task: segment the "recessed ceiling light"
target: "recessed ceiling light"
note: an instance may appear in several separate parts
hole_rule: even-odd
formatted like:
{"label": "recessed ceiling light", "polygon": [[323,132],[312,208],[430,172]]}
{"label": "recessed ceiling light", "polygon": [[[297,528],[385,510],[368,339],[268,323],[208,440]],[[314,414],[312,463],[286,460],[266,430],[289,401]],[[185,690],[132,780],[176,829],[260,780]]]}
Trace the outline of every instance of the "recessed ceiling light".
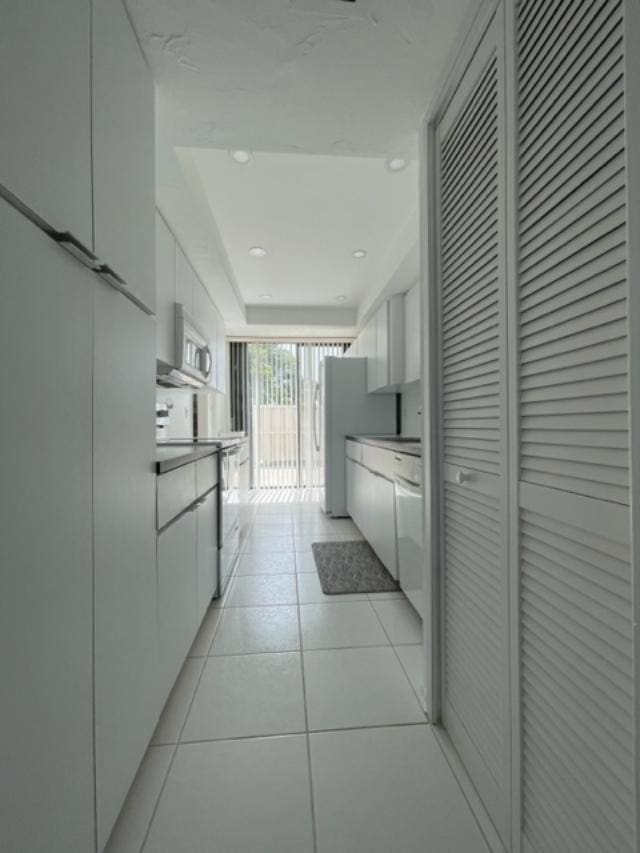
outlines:
{"label": "recessed ceiling light", "polygon": [[347,299],[348,298],[344,295],[339,295],[335,297],[335,298],[337,302],[345,302]]}
{"label": "recessed ceiling light", "polygon": [[267,301],[271,299],[272,298],[271,294],[267,293],[264,293],[260,295],[260,299],[264,301]]}
{"label": "recessed ceiling light", "polygon": [[366,257],[367,253],[367,251],[363,249],[358,249],[352,252],[352,254],[354,258],[358,259],[362,259]]}
{"label": "recessed ceiling light", "polygon": [[267,250],[262,247],[258,246],[253,246],[248,250],[248,254],[252,257],[257,258],[264,258],[267,254]]}
{"label": "recessed ceiling light", "polygon": [[244,150],[233,150],[229,152],[229,153],[234,162],[240,165],[245,165],[249,163],[252,158],[251,152]]}
{"label": "recessed ceiling light", "polygon": [[404,158],[400,157],[394,157],[387,159],[386,164],[388,170],[392,172],[397,172],[401,171],[406,168],[408,164],[408,160]]}

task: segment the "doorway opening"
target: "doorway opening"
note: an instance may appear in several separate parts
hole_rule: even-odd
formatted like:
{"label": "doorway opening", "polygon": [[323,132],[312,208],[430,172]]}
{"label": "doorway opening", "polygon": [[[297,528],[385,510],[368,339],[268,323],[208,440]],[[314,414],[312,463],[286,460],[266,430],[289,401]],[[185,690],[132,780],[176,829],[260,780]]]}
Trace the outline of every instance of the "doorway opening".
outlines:
{"label": "doorway opening", "polygon": [[247,429],[250,439],[251,465],[251,488],[256,489],[320,489],[324,483],[321,442],[322,420],[321,364],[326,356],[342,356],[349,345],[350,341],[273,341],[264,340],[231,344],[231,417],[233,429]]}

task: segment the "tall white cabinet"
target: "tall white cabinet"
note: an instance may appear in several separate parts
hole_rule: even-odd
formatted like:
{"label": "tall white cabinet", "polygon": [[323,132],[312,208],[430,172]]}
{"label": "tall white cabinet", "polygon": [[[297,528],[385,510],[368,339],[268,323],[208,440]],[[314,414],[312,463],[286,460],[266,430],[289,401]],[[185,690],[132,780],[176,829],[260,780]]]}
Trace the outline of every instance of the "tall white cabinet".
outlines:
{"label": "tall white cabinet", "polygon": [[[2,664],[8,687],[0,708],[3,794],[0,798],[0,849],[37,853],[87,853],[103,849],[159,716],[154,496],[154,318],[155,284],[153,83],[121,0],[63,0],[53,5],[10,3],[3,5],[0,95],[4,120],[11,129],[0,152],[0,272],[3,300],[0,322],[0,346],[12,371],[2,396],[3,443],[0,449],[2,514]],[[80,251],[80,260],[65,253],[54,232],[68,232],[101,262]]]}
{"label": "tall white cabinet", "polygon": [[441,598],[440,673],[443,724],[507,850],[516,853],[635,853],[640,842],[639,672],[638,519],[634,511],[638,474],[638,349],[640,309],[636,280],[640,266],[640,184],[636,164],[640,150],[639,61],[640,7],[632,0],[569,4],[558,0],[508,0],[485,6],[485,25],[466,47],[467,64],[433,116],[428,133],[429,239],[424,241],[431,287],[423,290],[436,343],[426,386],[436,408],[427,427],[437,442],[428,474],[436,484],[426,533],[436,537]]}
{"label": "tall white cabinet", "polygon": [[2,25],[0,29],[0,111],[3,129],[0,151],[0,184],[57,230],[70,230],[87,248],[92,248],[91,82],[91,0],[58,0],[54,3],[28,3],[21,0],[6,0],[2,5]]}
{"label": "tall white cabinet", "polygon": [[0,751],[2,758],[2,795],[0,799],[0,850],[41,853],[85,853],[94,849],[93,697],[92,692],[93,651],[92,506],[92,401],[94,276],[67,255],[17,211],[0,199],[0,276],[3,308],[0,312],[0,348],[8,363],[13,360],[13,381],[5,386],[0,402],[2,441],[0,448],[0,474],[2,594],[0,598],[0,642],[4,688],[0,706]]}
{"label": "tall white cabinet", "polygon": [[93,401],[95,664],[95,738],[98,838],[99,850],[104,846],[145,751],[161,705],[158,681],[155,500],[156,478],[153,467],[154,405],[155,331],[153,319],[112,288],[96,280]]}

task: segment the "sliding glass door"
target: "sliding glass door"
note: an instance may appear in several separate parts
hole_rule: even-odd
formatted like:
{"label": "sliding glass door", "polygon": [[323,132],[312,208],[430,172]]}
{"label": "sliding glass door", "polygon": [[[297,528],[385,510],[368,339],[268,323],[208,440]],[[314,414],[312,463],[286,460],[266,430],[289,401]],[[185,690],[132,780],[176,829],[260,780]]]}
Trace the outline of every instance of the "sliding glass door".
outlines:
{"label": "sliding glass door", "polygon": [[320,435],[322,419],[321,402],[321,362],[327,356],[342,356],[347,345],[343,342],[274,342],[263,341],[246,343],[248,368],[245,390],[251,446],[252,470],[252,487],[257,488],[315,488],[323,485],[323,469],[320,453]]}

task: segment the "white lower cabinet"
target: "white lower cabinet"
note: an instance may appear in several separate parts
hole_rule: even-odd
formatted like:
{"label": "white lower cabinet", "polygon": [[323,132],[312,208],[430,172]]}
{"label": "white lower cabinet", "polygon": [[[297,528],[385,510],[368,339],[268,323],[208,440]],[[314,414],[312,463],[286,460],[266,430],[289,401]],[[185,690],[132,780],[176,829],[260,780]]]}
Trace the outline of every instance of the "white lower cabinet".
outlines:
{"label": "white lower cabinet", "polygon": [[347,511],[391,575],[398,579],[397,558],[394,484],[379,474],[375,473],[352,459],[346,458]]}
{"label": "white lower cabinet", "polygon": [[217,533],[218,517],[218,488],[214,487],[202,500],[196,512],[197,544],[197,622],[200,623],[217,589],[218,549],[218,537]]}
{"label": "white lower cabinet", "polygon": [[157,543],[159,673],[161,704],[166,700],[193,641],[197,628],[197,558],[196,511],[187,511],[158,534]]}
{"label": "white lower cabinet", "polygon": [[356,517],[357,513],[355,497],[356,477],[357,477],[356,464],[352,459],[346,458],[346,502],[347,512],[357,525],[358,522]]}
{"label": "white lower cabinet", "polygon": [[396,579],[398,578],[397,563],[394,484],[382,476],[367,471],[367,490],[369,494],[367,523],[368,529],[367,538],[376,553],[391,575]]}
{"label": "white lower cabinet", "polygon": [[120,294],[96,278],[93,405],[95,665],[95,743],[98,849],[103,849],[145,751],[159,714],[157,631],[156,527],[155,522],[155,476],[151,462],[155,453],[154,388],[150,378],[154,370],[155,326],[153,319]]}

